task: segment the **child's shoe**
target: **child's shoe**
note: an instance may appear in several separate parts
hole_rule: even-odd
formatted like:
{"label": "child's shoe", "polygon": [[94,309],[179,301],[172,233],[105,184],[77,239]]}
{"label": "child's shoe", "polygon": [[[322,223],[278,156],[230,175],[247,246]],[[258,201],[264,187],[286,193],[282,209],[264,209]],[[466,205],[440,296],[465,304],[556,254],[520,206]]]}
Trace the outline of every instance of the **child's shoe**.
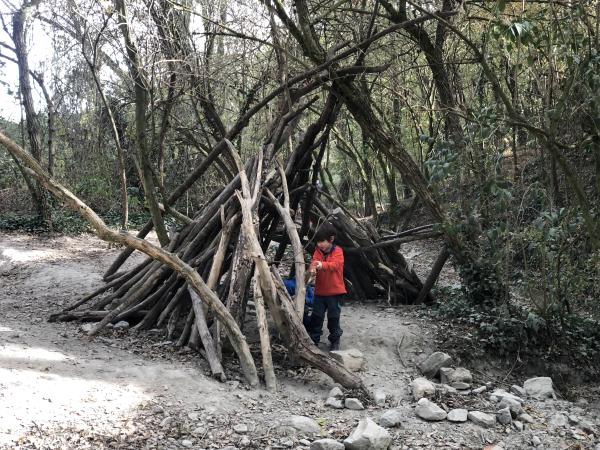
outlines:
{"label": "child's shoe", "polygon": [[340,350],[340,340],[338,339],[339,340],[330,343],[330,346],[329,351],[336,351]]}

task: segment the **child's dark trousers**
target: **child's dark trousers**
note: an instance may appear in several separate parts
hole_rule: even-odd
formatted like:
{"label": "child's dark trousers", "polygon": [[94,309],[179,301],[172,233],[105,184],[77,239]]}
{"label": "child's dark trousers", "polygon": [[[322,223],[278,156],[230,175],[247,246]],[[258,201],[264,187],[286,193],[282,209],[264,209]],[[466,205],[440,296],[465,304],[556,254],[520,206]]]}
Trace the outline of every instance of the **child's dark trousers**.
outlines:
{"label": "child's dark trousers", "polygon": [[328,340],[332,343],[339,340],[343,333],[340,326],[341,304],[344,295],[337,295],[335,296],[315,296],[312,313],[308,322],[308,331],[314,343],[318,344],[322,335],[325,316],[327,313],[327,322],[329,333]]}

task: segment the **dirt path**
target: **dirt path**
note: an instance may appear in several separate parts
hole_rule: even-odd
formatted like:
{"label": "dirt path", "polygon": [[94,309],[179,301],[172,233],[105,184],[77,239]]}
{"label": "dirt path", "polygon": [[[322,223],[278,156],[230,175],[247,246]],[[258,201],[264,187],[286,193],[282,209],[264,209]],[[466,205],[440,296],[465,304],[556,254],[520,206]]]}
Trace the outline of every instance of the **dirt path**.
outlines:
{"label": "dirt path", "polygon": [[[297,414],[320,419],[325,434],[344,439],[363,416],[378,418],[387,407],[399,407],[405,417],[402,427],[392,430],[395,448],[481,448],[482,444],[504,441],[525,445],[532,433],[504,433],[503,429],[483,429],[473,424],[429,423],[416,418],[408,387],[411,379],[416,376],[415,363],[432,350],[438,325],[427,323],[417,311],[409,308],[395,309],[374,305],[349,305],[343,310],[344,346],[358,347],[366,356],[366,367],[362,375],[368,386],[385,390],[389,397],[386,408],[372,407],[365,411],[333,410],[323,406],[326,395],[333,385],[329,378],[309,369],[293,369],[284,365],[277,369],[282,391],[276,396],[260,390],[250,391],[236,378],[225,384],[216,383],[208,375],[208,366],[196,354],[174,348],[171,342],[165,342],[161,329],[142,334],[108,330],[96,340],[87,342],[77,323],[53,324],[47,322],[48,316],[101,284],[101,274],[117,252],[92,236],[66,237],[45,237],[0,233],[0,306],[3,312],[0,327],[0,448],[63,448],[67,449],[100,448],[227,448],[307,448],[305,440],[275,432],[275,425],[284,415]],[[248,433],[233,433],[235,424],[248,424]],[[570,441],[557,434],[556,444]],[[444,282],[451,283],[453,274],[449,272]],[[128,263],[140,260],[139,255]],[[230,367],[228,374],[237,373]]]}

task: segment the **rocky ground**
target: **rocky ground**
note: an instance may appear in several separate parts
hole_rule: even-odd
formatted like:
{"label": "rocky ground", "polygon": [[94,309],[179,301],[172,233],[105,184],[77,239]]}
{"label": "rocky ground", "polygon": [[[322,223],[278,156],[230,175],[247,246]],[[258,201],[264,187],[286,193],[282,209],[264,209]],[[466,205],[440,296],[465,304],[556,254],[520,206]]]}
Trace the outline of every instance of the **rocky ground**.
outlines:
{"label": "rocky ground", "polygon": [[[101,284],[101,274],[118,251],[90,236],[69,237],[59,236],[46,237],[0,233],[0,304],[3,311],[0,328],[0,448],[21,449],[280,449],[365,449],[470,448],[595,449],[600,436],[600,405],[597,398],[584,396],[566,402],[556,388],[543,394],[527,391],[526,379],[517,382],[499,371],[440,370],[436,365],[457,367],[461,363],[439,354],[424,365],[444,334],[444,324],[433,322],[419,309],[371,304],[367,305],[349,304],[343,309],[343,349],[358,349],[363,356],[361,375],[380,403],[353,398],[354,394],[337,390],[329,378],[311,369],[294,367],[281,347],[275,346],[279,393],[247,389],[235,368],[235,360],[225,362],[230,381],[223,384],[210,378],[207,364],[196,354],[165,341],[161,329],[142,334],[125,329],[108,329],[91,343],[87,341],[79,323],[53,324],[46,322],[48,316]],[[419,271],[426,268],[437,250],[417,245],[404,249]],[[357,428],[372,430],[369,444],[356,433]],[[456,282],[450,269],[441,278],[448,285]]]}

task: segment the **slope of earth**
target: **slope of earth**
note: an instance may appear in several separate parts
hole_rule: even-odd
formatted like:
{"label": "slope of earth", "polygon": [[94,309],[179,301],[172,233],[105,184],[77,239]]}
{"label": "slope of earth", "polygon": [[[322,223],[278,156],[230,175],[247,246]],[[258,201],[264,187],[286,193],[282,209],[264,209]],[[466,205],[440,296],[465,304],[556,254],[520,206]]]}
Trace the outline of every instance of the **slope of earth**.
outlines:
{"label": "slope of earth", "polygon": [[[232,359],[224,364],[231,381],[221,384],[210,378],[207,364],[193,351],[175,348],[158,329],[143,334],[128,330],[107,330],[90,343],[77,323],[48,324],[47,316],[101,285],[101,274],[118,252],[92,236],[36,236],[0,233],[0,305],[3,312],[0,326],[0,448],[15,449],[255,449],[308,449],[312,441],[323,436],[343,441],[365,416],[377,421],[386,410],[397,408],[402,424],[390,429],[392,449],[427,448],[481,448],[492,443],[512,448],[593,448],[598,428],[598,411],[583,400],[577,404],[559,400],[527,401],[525,407],[534,423],[524,425],[524,431],[499,424],[486,429],[473,423],[427,422],[415,416],[415,403],[410,390],[410,381],[419,375],[416,364],[434,350],[434,339],[444,324],[431,323],[417,308],[349,304],[343,309],[343,348],[358,348],[366,356],[362,376],[368,387],[387,393],[386,405],[369,405],[365,410],[332,409],[324,404],[333,381],[311,369],[294,367],[276,346],[279,393],[246,389]],[[502,379],[474,374],[474,386],[487,386],[484,394],[436,394],[434,401],[448,409],[460,407],[494,413],[489,391],[504,386]],[[319,432],[306,435],[278,425],[294,414],[315,419]],[[406,249],[420,266],[427,267],[418,254],[435,255],[435,251],[420,251],[417,246]],[[141,260],[139,254],[128,263]],[[253,352],[259,348],[251,341]]]}

